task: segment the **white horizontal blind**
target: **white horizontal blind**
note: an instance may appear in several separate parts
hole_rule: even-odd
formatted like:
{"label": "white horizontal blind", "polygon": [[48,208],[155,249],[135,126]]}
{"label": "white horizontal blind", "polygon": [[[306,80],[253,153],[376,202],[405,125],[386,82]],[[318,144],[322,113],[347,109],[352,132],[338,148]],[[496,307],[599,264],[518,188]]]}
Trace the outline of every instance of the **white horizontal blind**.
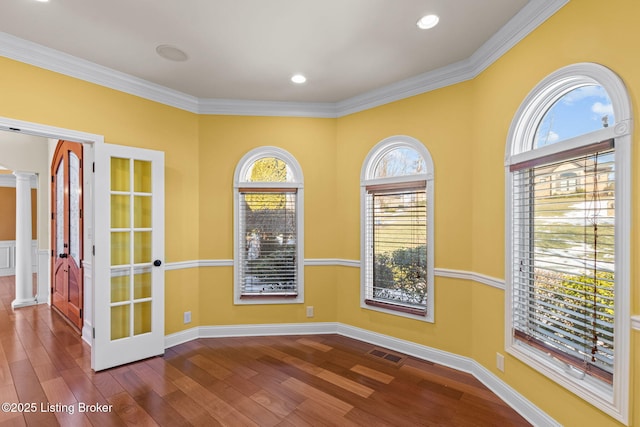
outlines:
{"label": "white horizontal blind", "polygon": [[516,338],[525,341],[589,375],[611,382],[613,370],[614,342],[615,198],[615,177],[613,140],[592,145],[592,153],[568,152],[535,164],[512,167],[514,187],[513,202],[513,302],[513,325]]}
{"label": "white horizontal blind", "polygon": [[297,256],[297,193],[290,189],[280,191],[276,189],[256,190],[243,189],[240,195],[240,229],[238,247],[242,248],[240,252],[240,268],[241,297],[260,296],[296,296],[298,292],[297,275],[298,269]]}
{"label": "white horizontal blind", "polygon": [[369,252],[368,257],[367,280],[365,303],[421,315],[426,315],[427,290],[427,200],[424,181],[400,185],[398,189],[391,186],[367,186],[367,196],[366,221],[369,228],[367,247]]}

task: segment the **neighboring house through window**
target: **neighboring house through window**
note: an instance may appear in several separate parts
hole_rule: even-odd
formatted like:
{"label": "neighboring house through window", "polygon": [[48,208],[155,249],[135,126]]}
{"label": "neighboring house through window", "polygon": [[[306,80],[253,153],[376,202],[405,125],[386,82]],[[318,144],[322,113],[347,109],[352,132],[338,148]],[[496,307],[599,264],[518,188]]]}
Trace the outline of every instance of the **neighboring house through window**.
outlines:
{"label": "neighboring house through window", "polygon": [[242,158],[236,168],[234,184],[235,227],[234,300],[236,304],[294,303],[303,302],[303,218],[302,210],[303,202],[303,180],[301,170],[296,160],[287,151],[274,147],[261,147],[251,151]]}
{"label": "neighboring house through window", "polygon": [[514,118],[509,134],[506,161],[507,201],[506,343],[507,351],[607,413],[624,422],[628,419],[630,292],[630,249],[631,123],[630,106],[623,82],[609,70],[597,64],[576,64],[559,70],[541,82],[527,97]]}
{"label": "neighboring house through window", "polygon": [[395,136],[381,141],[371,150],[364,163],[361,176],[362,236],[361,267],[362,307],[403,316],[429,321],[433,320],[433,165],[430,154],[424,145],[415,139],[407,136]]}

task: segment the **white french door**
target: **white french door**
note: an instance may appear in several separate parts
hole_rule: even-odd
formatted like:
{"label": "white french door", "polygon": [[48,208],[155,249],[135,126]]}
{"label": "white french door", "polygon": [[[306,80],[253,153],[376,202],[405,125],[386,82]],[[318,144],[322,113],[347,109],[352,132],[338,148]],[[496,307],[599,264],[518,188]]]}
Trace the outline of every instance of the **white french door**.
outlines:
{"label": "white french door", "polygon": [[95,151],[95,241],[94,253],[95,279],[93,300],[94,324],[92,350],[92,368],[97,371],[164,353],[164,152],[107,144],[100,144]]}

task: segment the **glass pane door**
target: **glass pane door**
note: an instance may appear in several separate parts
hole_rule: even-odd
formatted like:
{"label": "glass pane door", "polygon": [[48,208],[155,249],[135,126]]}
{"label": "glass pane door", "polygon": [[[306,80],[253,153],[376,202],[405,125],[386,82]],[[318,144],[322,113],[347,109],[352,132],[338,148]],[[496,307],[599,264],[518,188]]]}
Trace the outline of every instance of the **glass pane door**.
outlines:
{"label": "glass pane door", "polygon": [[94,300],[95,314],[94,335],[92,343],[92,368],[97,371],[162,354],[165,343],[164,316],[164,267],[162,263],[164,256],[164,153],[159,151],[101,143],[95,150],[95,244],[94,267],[95,288]]}
{"label": "glass pane door", "polygon": [[151,271],[153,266],[152,251],[152,174],[151,161],[112,157],[111,164],[110,196],[111,204],[110,244],[111,248],[110,283],[110,339],[114,341],[149,333],[152,329],[152,276]]}

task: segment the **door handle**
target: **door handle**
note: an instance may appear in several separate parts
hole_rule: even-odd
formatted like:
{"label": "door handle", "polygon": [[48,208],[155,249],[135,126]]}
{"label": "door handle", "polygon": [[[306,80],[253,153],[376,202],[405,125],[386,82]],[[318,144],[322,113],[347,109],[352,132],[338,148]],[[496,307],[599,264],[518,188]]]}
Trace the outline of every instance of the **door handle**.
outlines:
{"label": "door handle", "polygon": [[158,267],[162,265],[162,262],[158,259],[156,259],[153,263],[154,266]]}
{"label": "door handle", "polygon": [[59,258],[68,258],[68,254],[64,253],[60,253],[62,254],[59,254]]}

